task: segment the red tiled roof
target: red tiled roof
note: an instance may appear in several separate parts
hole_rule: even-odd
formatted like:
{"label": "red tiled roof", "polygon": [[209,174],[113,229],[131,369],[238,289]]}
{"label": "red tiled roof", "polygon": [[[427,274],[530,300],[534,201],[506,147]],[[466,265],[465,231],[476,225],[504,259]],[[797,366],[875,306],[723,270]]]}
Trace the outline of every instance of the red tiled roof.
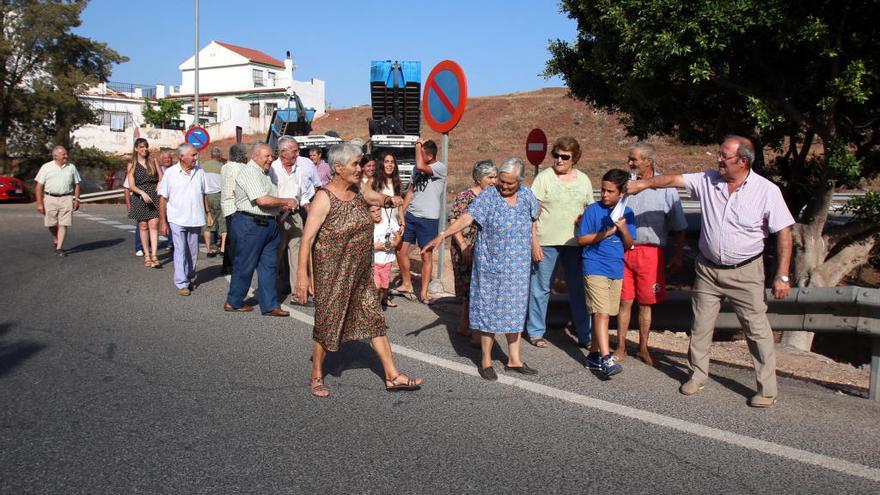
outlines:
{"label": "red tiled roof", "polygon": [[229,44],[224,42],[214,41],[215,43],[243,56],[253,62],[283,68],[285,63],[260,51],[252,49]]}

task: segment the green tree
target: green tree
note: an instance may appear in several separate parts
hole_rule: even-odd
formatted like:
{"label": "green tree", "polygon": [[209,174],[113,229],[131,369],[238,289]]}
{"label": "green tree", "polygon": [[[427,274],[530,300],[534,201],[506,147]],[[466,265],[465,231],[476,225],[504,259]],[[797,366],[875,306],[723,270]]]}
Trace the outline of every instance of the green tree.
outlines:
{"label": "green tree", "polygon": [[151,125],[158,127],[163,127],[169,124],[172,119],[179,118],[183,106],[181,101],[166,98],[158,101],[158,108],[154,107],[149,101],[146,101],[143,111],[143,115],[146,122]]}
{"label": "green tree", "polygon": [[[853,267],[864,262],[878,241],[878,221],[853,221],[843,225],[827,226],[829,208],[835,188],[857,186],[862,178],[876,177],[880,169],[880,4],[877,0],[563,0],[561,9],[579,24],[576,41],[552,40],[545,74],[562,76],[573,96],[604,109],[623,112],[626,130],[641,139],[651,134],[673,135],[685,142],[703,143],[718,142],[728,132],[749,136],[768,156],[766,162],[760,154],[754,168],[778,181],[799,223],[794,227],[796,284],[800,286],[836,286]],[[794,336],[792,344],[807,348],[812,337]]]}
{"label": "green tree", "polygon": [[0,168],[10,170],[12,157],[33,157],[25,162],[24,170],[19,173],[26,175],[30,172],[28,163],[41,161],[47,156],[48,146],[55,144],[69,145],[69,134],[77,126],[91,121],[95,118],[88,106],[77,98],[76,94],[88,87],[107,80],[113,63],[123,63],[126,59],[106,45],[69,32],[81,24],[80,15],[88,2],[84,0],[0,0],[0,131]]}

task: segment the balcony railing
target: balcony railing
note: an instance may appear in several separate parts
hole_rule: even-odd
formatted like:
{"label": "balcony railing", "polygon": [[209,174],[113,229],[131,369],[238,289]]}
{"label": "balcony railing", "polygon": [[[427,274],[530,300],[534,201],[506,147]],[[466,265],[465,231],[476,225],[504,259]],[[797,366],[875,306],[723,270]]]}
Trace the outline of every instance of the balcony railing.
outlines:
{"label": "balcony railing", "polygon": [[153,85],[146,85],[142,84],[108,81],[105,86],[111,90],[131,96],[135,96],[137,88],[141,90],[141,96],[145,98],[156,98],[156,87]]}

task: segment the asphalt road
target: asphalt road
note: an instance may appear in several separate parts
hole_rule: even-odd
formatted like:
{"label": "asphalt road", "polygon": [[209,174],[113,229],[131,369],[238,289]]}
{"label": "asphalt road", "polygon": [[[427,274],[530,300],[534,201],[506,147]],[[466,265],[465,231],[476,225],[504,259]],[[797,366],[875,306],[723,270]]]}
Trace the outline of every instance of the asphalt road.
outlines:
{"label": "asphalt road", "polygon": [[199,256],[199,287],[187,298],[176,295],[170,269],[149,270],[132,253],[132,239],[122,207],[85,205],[68,238],[69,257],[53,257],[48,234],[32,205],[0,205],[0,402],[0,492],[102,493],[167,492],[226,493],[536,493],[880,493],[880,405],[787,378],[780,378],[781,400],[772,410],[751,409],[745,404],[755,385],[751,369],[713,366],[713,380],[698,396],[682,397],[676,387],[686,375],[682,358],[661,355],[655,369],[627,359],[623,373],[606,382],[582,368],[582,352],[558,332],[550,335],[551,349],[524,348],[524,360],[542,373],[524,381],[503,372],[504,348],[497,348],[499,383],[484,382],[476,374],[477,353],[452,334],[457,316],[454,303],[430,307],[407,302],[386,314],[399,368],[427,379],[421,392],[392,394],[384,391],[379,365],[367,343],[353,342],[327,360],[329,400],[313,399],[308,392],[311,308],[297,308],[293,319],[266,318],[257,314],[227,314],[220,309],[229,283],[219,275],[219,262]]}

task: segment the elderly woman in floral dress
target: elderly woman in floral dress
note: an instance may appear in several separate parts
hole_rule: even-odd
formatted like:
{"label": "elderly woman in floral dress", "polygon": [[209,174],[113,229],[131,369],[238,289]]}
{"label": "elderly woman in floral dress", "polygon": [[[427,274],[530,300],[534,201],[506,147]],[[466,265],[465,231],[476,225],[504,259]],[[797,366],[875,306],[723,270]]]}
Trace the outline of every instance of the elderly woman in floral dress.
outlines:
{"label": "elderly woman in floral dress", "polygon": [[308,266],[310,252],[313,259],[315,310],[310,391],[315,397],[327,397],[330,393],[323,380],[323,364],[327,351],[336,352],[341,344],[349,341],[369,339],[380,360],[385,373],[385,386],[388,391],[419,389],[423,379],[410,377],[399,372],[395,365],[386,333],[386,326],[373,281],[373,223],[368,211],[370,205],[389,207],[399,206],[402,202],[400,198],[379,193],[368,187],[358,190],[362,175],[360,148],[348,142],[330,147],[328,160],[334,172],[331,181],[318,191],[313,199],[302,237],[295,286],[295,294],[300,303],[305,303],[309,289]]}
{"label": "elderly woman in floral dress", "polygon": [[532,376],[538,372],[526,365],[520,358],[520,337],[526,317],[530,268],[531,262],[541,251],[534,231],[539,212],[539,203],[529,188],[521,184],[520,176],[525,163],[519,158],[509,158],[499,166],[496,186],[488,188],[479,194],[469,207],[451,226],[428,244],[424,249],[435,249],[444,239],[461,231],[473,223],[477,224],[478,233],[475,247],[470,292],[470,326],[473,331],[480,332],[482,353],[479,375],[487,380],[498,380],[491,361],[491,351],[497,334],[504,334],[508,343],[508,360],[505,370]]}

